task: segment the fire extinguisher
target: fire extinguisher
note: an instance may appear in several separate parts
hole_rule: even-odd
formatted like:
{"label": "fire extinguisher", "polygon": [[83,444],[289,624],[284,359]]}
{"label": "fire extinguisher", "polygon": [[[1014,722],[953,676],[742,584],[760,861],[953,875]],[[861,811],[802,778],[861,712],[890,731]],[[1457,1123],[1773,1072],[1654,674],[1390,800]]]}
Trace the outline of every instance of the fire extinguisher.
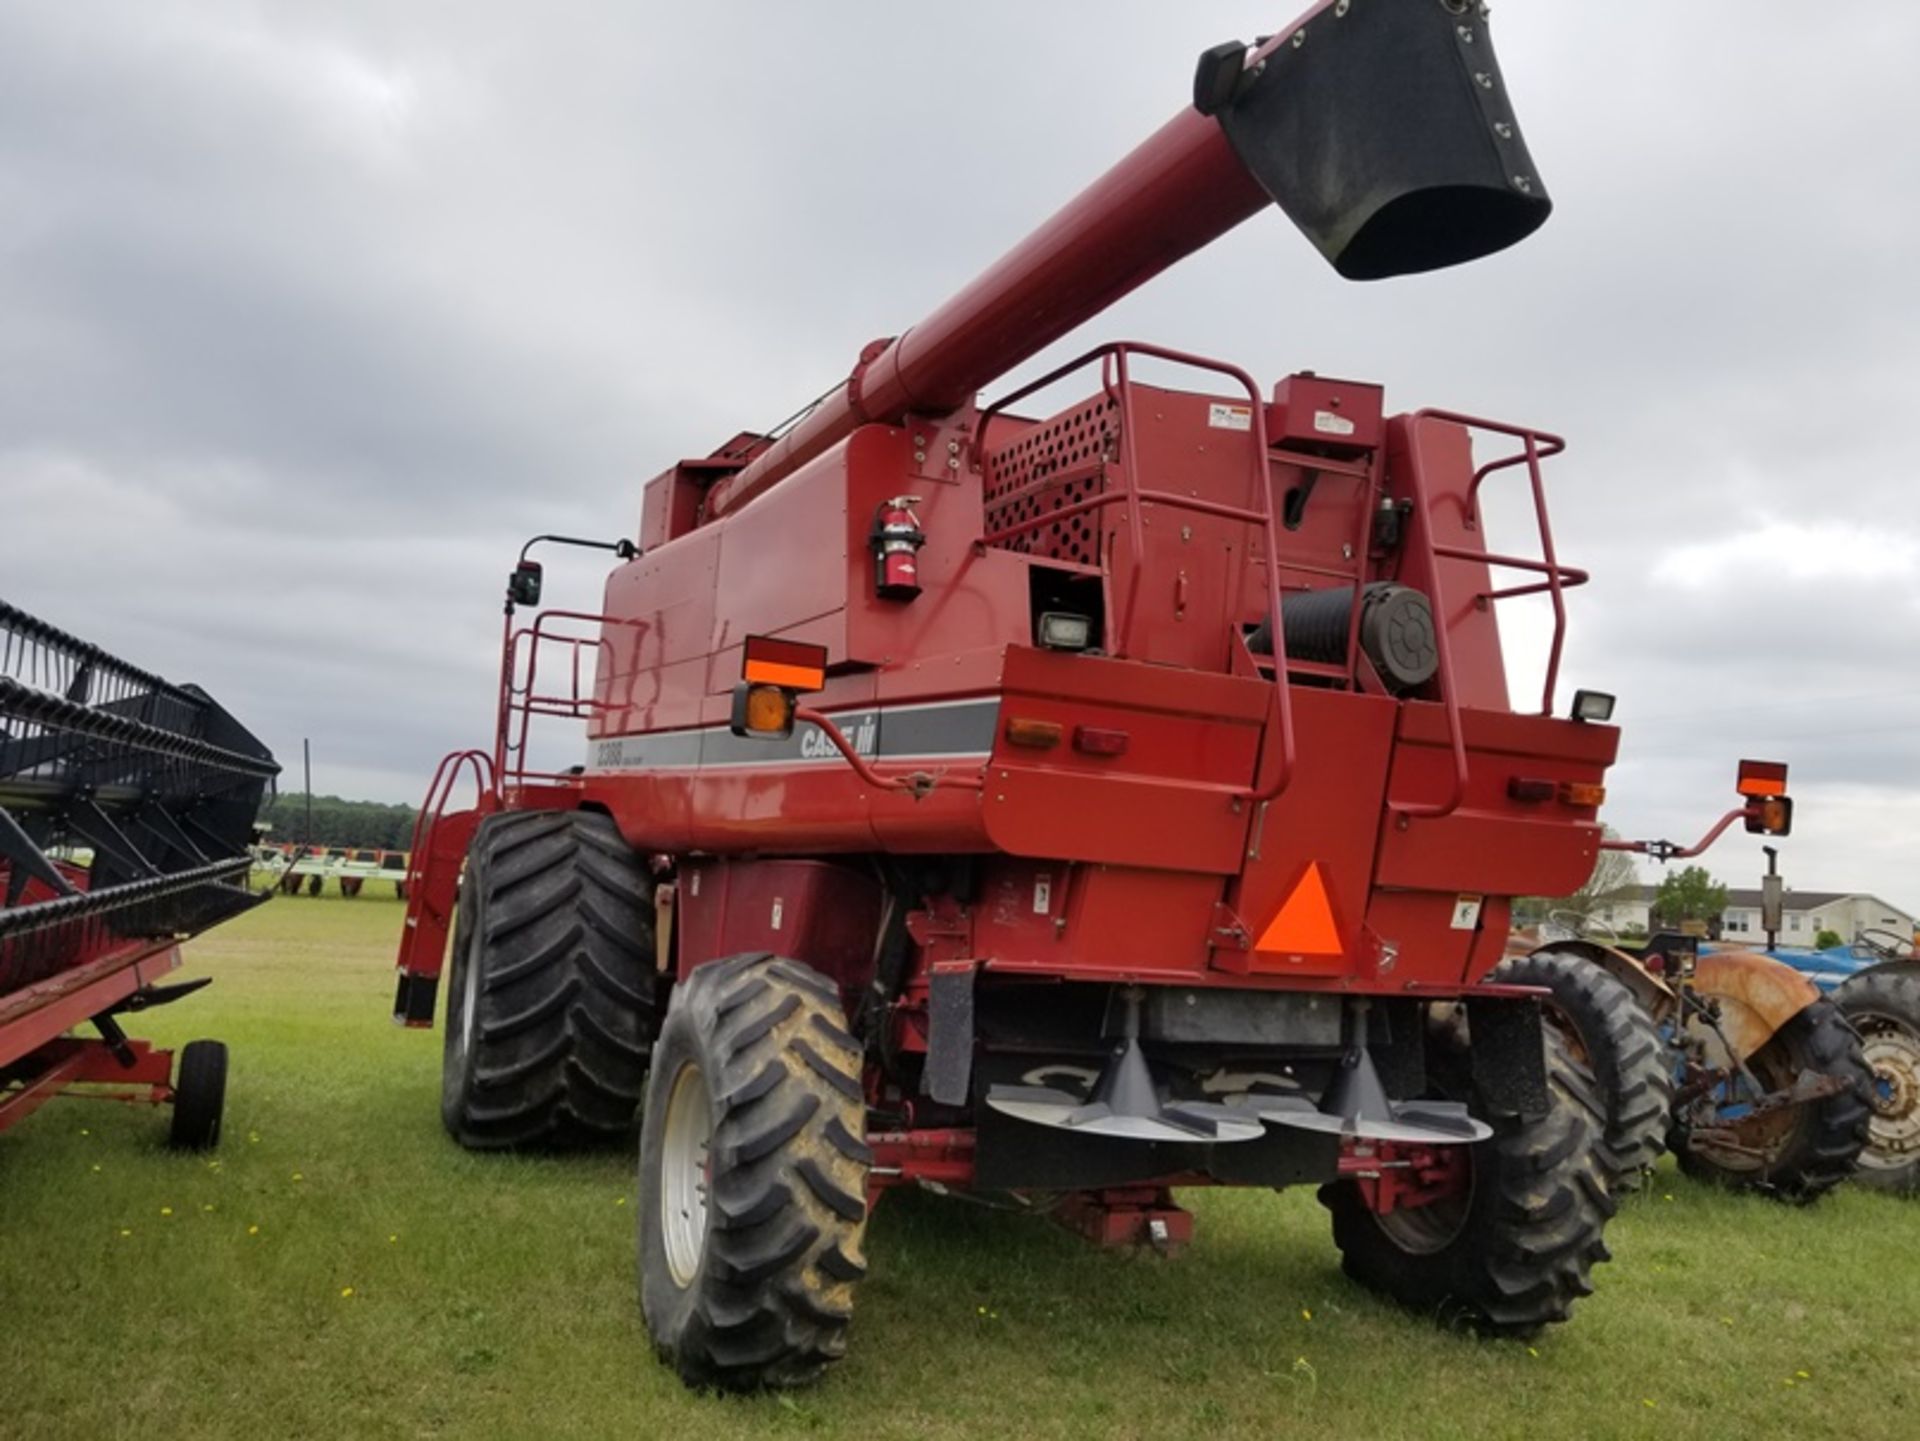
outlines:
{"label": "fire extinguisher", "polygon": [[917,553],[927,539],[911,507],[920,502],[921,497],[901,495],[887,500],[876,507],[868,543],[874,555],[876,595],[891,600],[911,600],[921,592],[917,570]]}

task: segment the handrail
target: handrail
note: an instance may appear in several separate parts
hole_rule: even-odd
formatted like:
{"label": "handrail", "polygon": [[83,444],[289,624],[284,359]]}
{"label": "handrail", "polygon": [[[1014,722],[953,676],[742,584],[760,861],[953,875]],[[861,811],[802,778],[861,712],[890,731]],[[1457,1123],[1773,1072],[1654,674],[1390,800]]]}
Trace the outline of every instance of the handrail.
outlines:
{"label": "handrail", "polygon": [[917,801],[936,788],[985,790],[985,776],[951,775],[944,771],[938,772],[916,771],[903,776],[886,776],[881,774],[862,756],[829,714],[804,706],[796,706],[792,714],[795,721],[815,726],[835,748],[863,782],[877,789],[908,791]]}
{"label": "handrail", "polygon": [[497,808],[498,790],[498,773],[493,757],[477,748],[447,753],[437,766],[411,832],[405,885],[410,898],[424,881],[432,834],[463,771],[471,765],[478,794],[477,808],[484,810]]}
{"label": "handrail", "polygon": [[[1120,341],[1099,346],[1014,391],[978,412],[969,443],[974,469],[985,472],[984,439],[988,425],[1009,406],[1099,359],[1102,390],[1120,406],[1122,487],[984,535],[980,544],[992,545],[1034,529],[1117,503],[1127,503],[1129,540],[1134,561],[1113,652],[1120,658],[1127,657],[1143,570],[1144,534],[1142,506],[1149,503],[1260,526],[1264,532],[1270,625],[1273,641],[1275,706],[1280,743],[1280,765],[1272,781],[1245,797],[1257,805],[1272,801],[1288,787],[1295,770],[1296,748],[1284,637],[1280,623],[1279,542],[1269,465],[1269,447],[1265,405],[1258,383],[1242,368],[1186,352],[1142,342]],[[1261,503],[1258,511],[1141,487],[1133,420],[1133,389],[1126,364],[1130,355],[1139,355],[1218,374],[1235,382],[1249,397],[1255,492]]]}
{"label": "handrail", "polygon": [[[1564,590],[1588,582],[1588,572],[1559,564],[1547,512],[1541,462],[1565,451],[1567,442],[1558,435],[1442,409],[1423,409],[1409,417],[1412,429],[1432,420],[1519,439],[1521,450],[1477,468],[1468,486],[1464,524],[1471,531],[1479,528],[1478,495],[1482,483],[1494,473],[1523,464],[1527,467],[1542,554],[1539,560],[1428,542],[1433,558],[1476,562],[1491,568],[1514,569],[1545,576],[1544,582],[1483,592],[1474,599],[1486,603],[1540,593],[1550,594],[1555,623],[1543,686],[1541,716],[1551,716],[1567,626]],[[1463,804],[1470,774],[1452,655],[1440,567],[1434,565],[1430,579],[1439,681],[1453,768],[1451,791],[1444,802],[1398,804],[1392,808],[1403,817],[1440,818],[1453,814]],[[1431,504],[1422,468],[1422,450],[1417,443],[1408,446],[1413,471],[1412,486],[1423,507]],[[1430,521],[1422,517],[1430,536]]]}
{"label": "handrail", "polygon": [[[591,647],[611,653],[604,631],[608,625],[644,625],[634,619],[561,609],[539,611],[532,625],[513,628],[511,615],[504,624],[500,687],[493,763],[497,782],[524,781],[531,776],[552,779],[544,773],[528,772],[525,761],[533,715],[579,720],[610,707],[596,697],[582,694],[581,649]],[[540,653],[544,641],[567,646],[570,650],[572,695],[541,696],[536,689]],[[550,622],[575,621],[601,626],[599,635],[570,635],[547,629]],[[528,660],[524,683],[517,676],[522,650]],[[515,714],[519,717],[517,735],[514,726]]]}

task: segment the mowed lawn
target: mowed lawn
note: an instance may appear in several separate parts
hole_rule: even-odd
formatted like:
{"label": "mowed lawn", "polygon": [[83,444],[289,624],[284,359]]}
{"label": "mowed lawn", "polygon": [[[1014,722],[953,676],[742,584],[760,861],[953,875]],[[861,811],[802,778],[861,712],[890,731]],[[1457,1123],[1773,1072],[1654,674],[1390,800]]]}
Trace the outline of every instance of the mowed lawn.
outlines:
{"label": "mowed lawn", "polygon": [[850,1358],[818,1388],[784,1396],[723,1400],[689,1394],[650,1357],[632,1284],[633,1187],[628,1156],[549,1159],[465,1155],[441,1133],[437,1113],[439,1035],[397,1030],[388,1021],[398,904],[371,896],[279,899],[191,947],[190,971],[216,976],[212,989],[136,1021],[136,1031],[169,1043],[213,1035],[234,1047],[225,1142],[214,1159],[163,1150],[164,1116],[146,1109],[58,1100],[0,1140],[0,1436],[38,1441],[119,1433],[183,1437],[728,1437],[748,1435],[1138,1437],[1913,1437],[1920,1425],[1920,1207],[1849,1189],[1808,1212],[1707,1192],[1667,1168],[1611,1229],[1615,1258],[1574,1320],[1529,1347],[1444,1333],[1361,1292],[1344,1279],[1312,1193],[1197,1193],[1198,1244],[1176,1261],[1097,1253],[1044,1222],[920,1195],[891,1199],[877,1213]]}

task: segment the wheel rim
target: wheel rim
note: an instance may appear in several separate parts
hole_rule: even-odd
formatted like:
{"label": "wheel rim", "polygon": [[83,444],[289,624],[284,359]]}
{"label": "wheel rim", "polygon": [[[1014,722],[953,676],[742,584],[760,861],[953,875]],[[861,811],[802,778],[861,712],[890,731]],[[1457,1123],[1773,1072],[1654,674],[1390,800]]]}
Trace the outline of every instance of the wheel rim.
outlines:
{"label": "wheel rim", "polygon": [[[1701,1138],[1693,1147],[1696,1154],[1716,1168],[1727,1173],[1748,1174],[1769,1172],[1787,1154],[1806,1119],[1807,1106],[1792,1104],[1758,1117],[1751,1117],[1730,1123],[1727,1128],[1739,1132],[1739,1141],[1724,1146],[1709,1138]],[[1792,1057],[1786,1054],[1777,1037],[1748,1059],[1748,1067],[1768,1094],[1790,1089],[1797,1073]],[[1704,1106],[1710,1110],[1717,1104],[1709,1097]],[[1720,1124],[1710,1116],[1704,1124]]]}
{"label": "wheel rim", "polygon": [[1375,1219],[1381,1230],[1402,1252],[1415,1255],[1430,1255],[1443,1251],[1457,1240],[1465,1229],[1471,1212],[1477,1166],[1471,1156],[1466,1167],[1466,1182],[1456,1193],[1425,1205],[1376,1215]]}
{"label": "wheel rim", "polygon": [[695,1064],[687,1063],[674,1077],[665,1116],[661,1158],[660,1219],[667,1269],[676,1286],[688,1288],[699,1270],[707,1227],[710,1169],[711,1113],[703,1077]]}
{"label": "wheel rim", "polygon": [[480,994],[480,942],[479,927],[475,925],[467,947],[467,954],[463,957],[461,994],[460,1047],[462,1055],[470,1053],[476,1028]]}
{"label": "wheel rim", "polygon": [[1920,1035],[1890,1017],[1856,1014],[1852,1018],[1862,1038],[1864,1059],[1872,1074],[1869,1146],[1859,1160],[1864,1168],[1898,1168],[1920,1159]]}

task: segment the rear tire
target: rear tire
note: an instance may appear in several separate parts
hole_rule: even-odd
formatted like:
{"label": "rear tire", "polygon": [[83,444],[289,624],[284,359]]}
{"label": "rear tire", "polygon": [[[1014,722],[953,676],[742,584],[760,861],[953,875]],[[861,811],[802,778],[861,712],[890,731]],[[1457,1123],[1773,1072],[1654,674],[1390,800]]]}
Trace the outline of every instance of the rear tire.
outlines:
{"label": "rear tire", "polygon": [[1803,1071],[1845,1079],[1847,1090],[1782,1112],[1765,1156],[1733,1155],[1693,1144],[1688,1116],[1676,1114],[1672,1146],[1682,1170],[1697,1179],[1726,1188],[1756,1190],[1792,1204],[1810,1204],[1852,1174],[1869,1135],[1871,1081],[1858,1036],[1833,1001],[1816,1000],[1784,1024],[1765,1045],[1748,1058],[1748,1066],[1769,1090],[1788,1088]]}
{"label": "rear tire", "polygon": [[654,1030],[656,977],[651,886],[646,868],[606,816],[587,812],[533,811],[489,815],[475,833],[461,886],[450,970],[442,1083],[442,1120],[449,1133],[468,1149],[573,1148],[616,1142],[630,1133],[640,1099]]}
{"label": "rear tire", "polygon": [[760,953],[704,964],[675,990],[649,1079],[639,1172],[638,1246],[640,1303],[654,1346],[688,1386],[738,1391],[805,1384],[844,1353],[855,1284],[863,1275],[868,1165],[860,1049],[848,1032],[834,983],[800,963]]}
{"label": "rear tire", "polygon": [[207,1150],[217,1146],[222,1127],[229,1061],[228,1047],[218,1041],[198,1040],[187,1043],[181,1050],[174,1087],[173,1106],[168,1145],[176,1150]]}
{"label": "rear tire", "polygon": [[1672,1058],[1653,1020],[1626,985],[1599,965],[1573,952],[1546,950],[1503,962],[1488,979],[1504,984],[1542,986],[1553,992],[1545,1016],[1562,1034],[1574,1058],[1591,1072],[1605,1107],[1605,1125],[1596,1145],[1612,1191],[1618,1195],[1638,1190],[1665,1150],[1674,1086]]}
{"label": "rear tire", "polygon": [[1863,1056],[1872,1077],[1872,1109],[1867,1146],[1860,1157],[1854,1180],[1866,1186],[1899,1194],[1920,1194],[1920,966],[1898,962],[1861,971],[1838,988],[1832,998],[1861,1036]]}
{"label": "rear tire", "polygon": [[1472,1111],[1495,1127],[1493,1138],[1469,1146],[1471,1183],[1465,1196],[1384,1217],[1368,1209],[1354,1181],[1323,1186],[1318,1196],[1332,1213],[1333,1233],[1347,1275],[1364,1286],[1449,1325],[1463,1325],[1486,1334],[1525,1339],[1535,1335],[1547,1324],[1568,1321],[1574,1301],[1591,1293],[1590,1269],[1610,1257],[1601,1235],[1616,1208],[1595,1144],[1605,1117],[1591,1077],[1571,1061],[1556,1031],[1545,1032],[1550,1106],[1539,1120],[1493,1114],[1476,1095]]}

